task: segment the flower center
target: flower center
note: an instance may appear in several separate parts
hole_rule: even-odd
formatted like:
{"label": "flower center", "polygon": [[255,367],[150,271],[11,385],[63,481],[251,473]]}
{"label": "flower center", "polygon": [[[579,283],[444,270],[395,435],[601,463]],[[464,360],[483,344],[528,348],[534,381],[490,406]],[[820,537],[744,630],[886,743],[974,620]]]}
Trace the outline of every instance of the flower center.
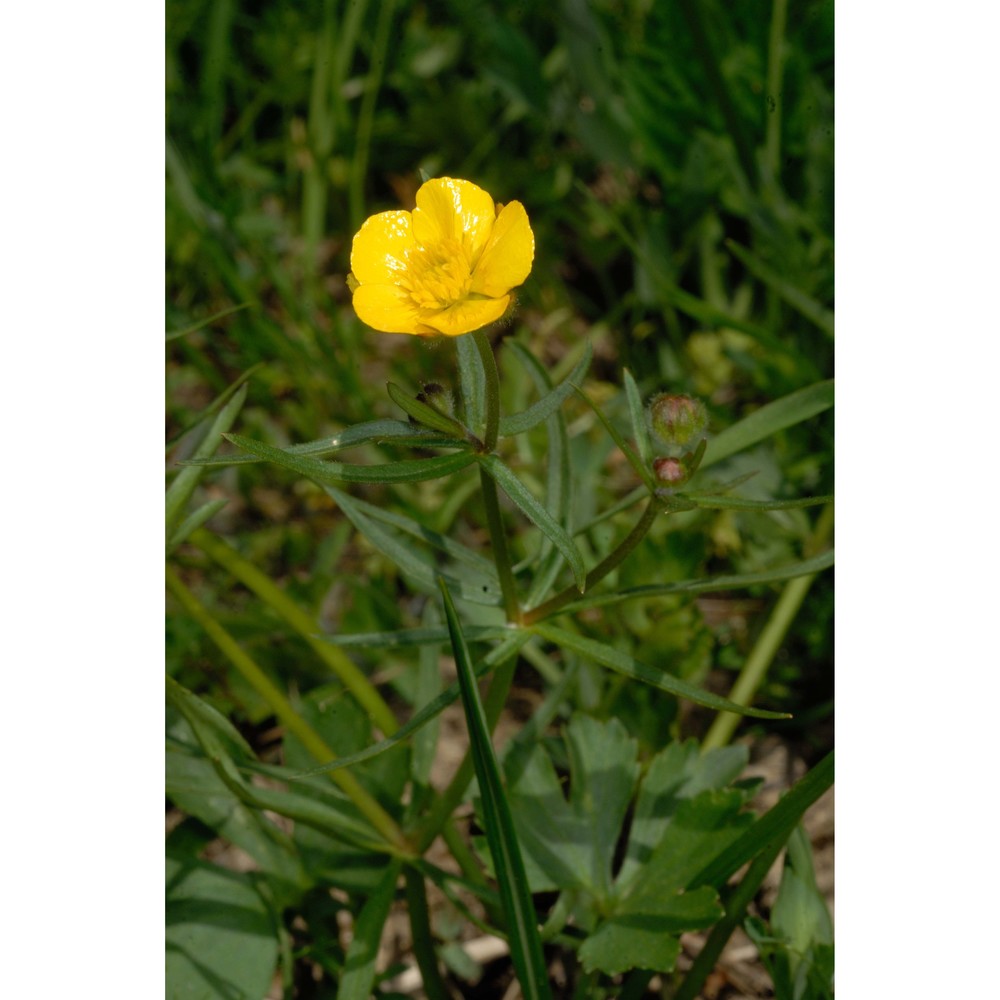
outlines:
{"label": "flower center", "polygon": [[419,307],[438,310],[446,308],[462,300],[468,292],[471,282],[471,259],[468,249],[456,239],[445,239],[431,246],[419,246],[410,255],[408,261],[408,289],[412,299]]}

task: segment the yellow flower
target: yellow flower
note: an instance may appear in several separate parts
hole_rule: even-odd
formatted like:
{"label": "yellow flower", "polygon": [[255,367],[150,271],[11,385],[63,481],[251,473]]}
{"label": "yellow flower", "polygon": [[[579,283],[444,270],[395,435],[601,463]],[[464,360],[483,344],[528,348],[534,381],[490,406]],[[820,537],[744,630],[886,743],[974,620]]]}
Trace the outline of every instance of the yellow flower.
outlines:
{"label": "yellow flower", "polygon": [[417,192],[415,211],[388,211],[368,218],[354,238],[351,257],[353,305],[360,320],[377,330],[393,333],[455,336],[476,330],[504,316],[511,301],[511,290],[522,284],[530,272],[534,253],[534,239],[524,207],[517,201],[495,206],[489,194],[469,181],[438,177],[423,184]]}

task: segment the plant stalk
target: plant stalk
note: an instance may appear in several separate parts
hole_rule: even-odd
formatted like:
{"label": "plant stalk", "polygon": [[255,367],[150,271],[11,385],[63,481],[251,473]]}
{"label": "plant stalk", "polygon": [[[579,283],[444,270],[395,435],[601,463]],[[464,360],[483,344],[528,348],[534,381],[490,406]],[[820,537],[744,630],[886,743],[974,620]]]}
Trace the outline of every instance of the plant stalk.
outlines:
{"label": "plant stalk", "polygon": [[[632,551],[647,534],[660,510],[658,502],[655,498],[650,498],[641,518],[620,544],[586,575],[585,591],[589,593],[592,587],[616,568]],[[523,613],[521,621],[523,625],[530,626],[552,615],[565,605],[580,596],[580,590],[573,584],[536,607]]]}

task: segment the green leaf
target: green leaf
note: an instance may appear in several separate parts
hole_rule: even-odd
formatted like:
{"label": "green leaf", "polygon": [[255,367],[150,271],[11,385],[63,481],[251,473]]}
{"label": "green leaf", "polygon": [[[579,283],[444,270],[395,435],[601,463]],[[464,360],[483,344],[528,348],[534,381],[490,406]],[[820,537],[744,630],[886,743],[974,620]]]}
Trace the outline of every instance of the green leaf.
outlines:
{"label": "green leaf", "polygon": [[514,503],[555,545],[564,556],[571,567],[577,587],[582,593],[585,587],[586,573],[582,558],[570,535],[534,497],[507,466],[496,455],[481,455],[477,457],[481,465]]}
{"label": "green leaf", "polygon": [[[314,457],[325,456],[339,451],[369,443],[381,443],[389,441],[399,444],[433,447],[468,447],[468,443],[442,438],[438,432],[414,426],[407,422],[390,419],[381,419],[351,426],[332,436],[279,449],[290,455]],[[184,464],[215,466],[219,467],[262,462],[260,456],[247,454],[224,456],[190,461]]]}
{"label": "green leaf", "polygon": [[601,721],[581,714],[572,716],[565,733],[570,769],[570,796],[567,802],[552,762],[540,744],[515,744],[504,760],[510,804],[528,864],[528,875],[533,891],[580,890],[603,902],[611,893],[613,857],[638,773],[637,744],[618,720]]}
{"label": "green leaf", "polygon": [[353,937],[347,952],[344,969],[337,991],[337,1000],[370,1000],[373,993],[376,972],[375,964],[383,931],[395,894],[395,890],[401,869],[401,861],[393,860],[388,865],[362,909],[355,923]]}
{"label": "green leaf", "polygon": [[570,649],[627,677],[651,685],[674,695],[720,711],[732,711],[738,714],[762,718],[789,718],[788,713],[778,713],[739,706],[728,700],[705,691],[664,671],[653,669],[630,656],[602,643],[575,634],[547,623],[533,625],[532,631],[561,647]]}
{"label": "green leaf", "polygon": [[[463,546],[420,526],[416,532],[404,527],[407,532],[421,537],[448,555],[457,556],[451,564],[434,557],[376,521],[363,503],[332,486],[325,486],[326,491],[337,503],[354,526],[374,547],[398,566],[409,578],[429,592],[433,590],[438,575],[444,575],[455,588],[458,595],[469,602],[489,606],[498,606],[501,601],[500,587],[494,567],[471,552],[466,550],[472,558],[464,558],[458,563],[457,553]],[[395,525],[399,525],[402,519],[396,514]]]}
{"label": "green leaf", "polygon": [[499,424],[499,432],[501,436],[510,436],[522,433],[536,426],[558,410],[561,405],[575,390],[585,375],[592,359],[592,346],[587,342],[582,356],[566,378],[524,411],[501,417]]}
{"label": "green leaf", "polygon": [[663,897],[646,912],[611,917],[583,942],[578,953],[585,970],[589,973],[599,970],[609,975],[616,975],[638,968],[667,972],[672,971],[680,952],[680,933],[710,926],[724,914],[715,892],[707,888]]}
{"label": "green leaf", "polygon": [[277,961],[278,942],[274,932],[276,916],[271,914],[248,876],[188,857],[168,855],[166,862],[166,993],[172,997],[196,997],[208,1000],[230,1000],[234,997],[262,997],[267,994]]}
{"label": "green leaf", "polygon": [[551,996],[537,920],[509,807],[505,794],[485,712],[481,701],[471,658],[447,584],[441,578],[440,585],[457,669],[475,769],[481,795],[486,833],[497,874],[503,908],[507,919],[511,956],[525,1000],[548,1000]]}
{"label": "green leaf", "polygon": [[752,814],[740,812],[749,794],[746,790],[711,788],[689,798],[683,798],[676,806],[654,850],[632,876],[615,881],[616,898],[610,915],[582,945],[579,956],[588,972],[596,969],[615,975],[633,968],[655,969],[660,972],[672,971],[679,950],[668,940],[680,933],[711,926],[724,914],[713,887],[688,885],[691,875],[704,865],[704,860],[730,845],[753,820]]}
{"label": "green leaf", "polygon": [[258,362],[243,372],[184,427],[173,436],[167,443],[168,448],[178,441],[203,421],[219,412],[239,389],[245,383],[259,370],[264,366],[264,362]]}
{"label": "green leaf", "polygon": [[388,396],[408,414],[420,423],[428,427],[442,432],[460,440],[467,436],[467,432],[460,422],[407,393],[394,383],[388,382],[387,387]]}
{"label": "green leaf", "polygon": [[[179,473],[166,492],[165,509],[166,539],[171,539],[180,520],[184,510],[203,474],[203,469],[192,467],[184,467]],[[245,383],[220,412],[194,454],[195,459],[207,458],[217,449],[225,433],[233,423],[245,401],[247,393],[247,387]]]}
{"label": "green leaf", "polygon": [[470,465],[476,459],[472,454],[465,453],[365,466],[323,461],[294,455],[272,446],[236,435],[225,435],[226,439],[241,449],[312,480],[323,486],[352,482],[363,483],[390,483],[422,481],[439,478],[452,474]]}
{"label": "green leaf", "polygon": [[581,611],[586,608],[608,606],[632,600],[677,593],[699,593],[741,588],[761,584],[775,583],[819,572],[834,566],[834,550],[831,549],[817,556],[781,567],[756,573],[725,575],[666,584],[654,584],[628,588],[609,594],[590,594],[560,608],[558,614]]}
{"label": "green leaf", "polygon": [[462,336],[455,338],[457,357],[466,424],[475,435],[481,438],[485,432],[486,398],[486,377],[481,355],[472,336]]}
{"label": "green leaf", "polygon": [[832,379],[815,383],[762,407],[720,433],[708,443],[705,455],[700,468],[705,468],[770,437],[780,431],[804,421],[834,406],[834,383]]}
{"label": "green leaf", "polygon": [[766,813],[762,816],[735,842],[698,872],[692,882],[720,887],[741,867],[775,842],[784,843],[807,809],[832,785],[834,776],[834,750],[830,752],[802,778]]}
{"label": "green leaf", "polygon": [[649,467],[651,463],[652,451],[645,411],[637,384],[627,367],[623,372],[623,378],[633,431],[633,436],[638,449],[638,455],[643,467]]}
{"label": "green leaf", "polygon": [[653,758],[642,781],[634,812],[624,859],[617,877],[618,885],[627,885],[635,878],[641,878],[643,869],[653,851],[662,840],[666,830],[682,801],[689,799],[706,790],[722,788],[740,776],[748,761],[748,751],[744,745],[719,748],[702,754],[696,741],[690,740],[684,743],[671,743]]}

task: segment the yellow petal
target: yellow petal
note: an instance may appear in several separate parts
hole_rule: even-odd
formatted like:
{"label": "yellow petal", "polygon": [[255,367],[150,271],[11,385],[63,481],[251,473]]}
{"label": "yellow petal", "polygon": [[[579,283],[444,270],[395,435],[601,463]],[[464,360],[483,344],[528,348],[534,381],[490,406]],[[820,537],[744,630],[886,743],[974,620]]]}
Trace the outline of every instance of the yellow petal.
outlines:
{"label": "yellow petal", "polygon": [[351,258],[351,270],[360,284],[391,284],[397,282],[406,272],[408,255],[415,245],[412,230],[410,213],[403,211],[390,211],[377,214],[367,219],[353,239]]}
{"label": "yellow petal", "polygon": [[369,326],[382,332],[426,335],[435,332],[421,321],[420,312],[414,305],[408,293],[398,286],[383,284],[368,284],[359,286],[353,295],[353,306],[359,318]]}
{"label": "yellow petal", "polygon": [[477,330],[499,319],[506,312],[509,302],[509,296],[495,299],[473,299],[465,300],[435,314],[425,314],[422,318],[423,323],[437,332],[449,336],[456,336]]}
{"label": "yellow petal", "polygon": [[425,246],[431,246],[439,241],[453,239],[465,243],[474,257],[490,238],[495,218],[495,207],[490,195],[471,182],[449,178],[437,178],[423,184],[416,194],[416,208],[413,213],[413,234],[417,242]]}
{"label": "yellow petal", "polygon": [[491,237],[474,269],[471,291],[493,297],[503,295],[524,282],[531,270],[534,253],[534,239],[526,211],[521,203],[513,200],[503,208],[495,223]]}

